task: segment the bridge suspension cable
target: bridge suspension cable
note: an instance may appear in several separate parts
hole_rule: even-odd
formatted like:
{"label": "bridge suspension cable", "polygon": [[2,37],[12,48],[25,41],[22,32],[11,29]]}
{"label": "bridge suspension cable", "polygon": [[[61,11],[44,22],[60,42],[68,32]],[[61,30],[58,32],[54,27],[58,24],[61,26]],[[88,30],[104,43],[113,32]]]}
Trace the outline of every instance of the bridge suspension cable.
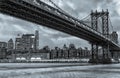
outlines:
{"label": "bridge suspension cable", "polygon": [[69,15],[71,14],[69,14],[58,6],[51,0],[49,0],[48,1],[52,3],[50,4],[53,4],[56,8],[57,9],[61,12],[66,14]]}
{"label": "bridge suspension cable", "polygon": [[88,15],[81,19],[81,21],[87,19],[90,15],[91,14]]}
{"label": "bridge suspension cable", "polygon": [[91,27],[91,21],[90,14],[80,20],[82,22],[86,24]]}
{"label": "bridge suspension cable", "polygon": [[[49,2],[57,9],[61,12],[65,14],[66,15],[71,16],[71,15],[62,9],[51,0],[46,0]],[[80,21],[84,23],[90,23],[90,20],[84,20],[90,16],[90,14],[88,15],[81,20]],[[78,17],[75,18],[78,19]],[[72,9],[72,8],[71,7],[71,9]]]}
{"label": "bridge suspension cable", "polygon": [[109,19],[109,23],[111,27],[112,33],[114,30],[114,28],[111,21],[110,17],[109,15],[108,21]]}
{"label": "bridge suspension cable", "polygon": [[[50,2],[61,12],[70,16],[71,16],[71,15],[62,9],[51,0],[47,0]],[[90,15],[91,14],[88,15],[84,18],[81,20],[80,21],[84,23],[86,23],[87,22],[87,23],[91,21],[83,21],[85,19],[89,17]],[[75,18],[78,19],[79,15],[78,17]],[[71,9],[73,10],[72,7]]]}

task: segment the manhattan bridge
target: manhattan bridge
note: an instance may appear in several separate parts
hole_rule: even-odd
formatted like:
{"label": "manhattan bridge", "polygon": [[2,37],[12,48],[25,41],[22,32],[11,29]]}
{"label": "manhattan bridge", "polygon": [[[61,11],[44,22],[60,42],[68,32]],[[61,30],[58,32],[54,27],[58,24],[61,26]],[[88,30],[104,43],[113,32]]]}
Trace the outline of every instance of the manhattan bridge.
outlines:
{"label": "manhattan bridge", "polygon": [[[64,32],[65,33],[78,37],[88,41],[91,45],[91,57],[89,61],[91,63],[95,63],[99,62],[104,63],[111,63],[111,52],[115,52],[120,50],[120,46],[119,46],[117,41],[112,40],[110,36],[110,29],[111,23],[109,15],[109,11],[107,10],[103,10],[99,12],[97,10],[95,11],[91,11],[91,14],[85,18],[81,20],[78,19],[67,13],[60,8],[51,0],[46,0],[50,3],[48,4],[43,1],[39,0],[0,0],[0,12],[8,15],[20,18],[24,20],[25,20],[41,25]],[[99,47],[103,48],[102,49],[102,58],[99,58],[98,51]]]}

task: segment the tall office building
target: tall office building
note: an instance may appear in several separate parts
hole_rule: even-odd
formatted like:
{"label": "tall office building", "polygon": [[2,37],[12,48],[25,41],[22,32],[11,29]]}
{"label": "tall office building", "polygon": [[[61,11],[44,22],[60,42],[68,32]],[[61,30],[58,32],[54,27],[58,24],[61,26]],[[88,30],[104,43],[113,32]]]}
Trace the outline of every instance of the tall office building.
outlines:
{"label": "tall office building", "polygon": [[1,48],[0,46],[0,59],[5,59],[6,57],[7,52],[7,48],[3,47]]}
{"label": "tall office building", "polygon": [[8,42],[8,47],[7,45],[8,50],[13,50],[14,48],[14,44],[12,39],[11,38]]}
{"label": "tall office building", "polygon": [[67,46],[64,44],[62,51],[63,50],[62,58],[64,58],[68,59],[69,57],[69,51],[67,50],[69,50]]}
{"label": "tall office building", "polygon": [[16,38],[15,43],[15,49],[18,50],[22,50],[22,47],[21,38]]}
{"label": "tall office building", "polygon": [[34,49],[37,50],[39,49],[39,31],[36,30],[35,33],[35,39],[34,43],[35,41],[34,45]]}
{"label": "tall office building", "polygon": [[37,50],[39,46],[39,33],[40,32],[36,31],[34,36],[34,34],[23,34],[22,37],[16,38],[16,40],[15,44],[16,50],[25,51],[23,50],[29,51],[30,49]]}
{"label": "tall office building", "polygon": [[5,42],[0,42],[0,59],[2,59],[6,58],[7,48],[7,43]]}
{"label": "tall office building", "polygon": [[111,35],[110,33],[110,36],[111,40],[115,42],[116,43],[118,43],[118,36],[117,32],[113,31]]}
{"label": "tall office building", "polygon": [[75,58],[77,55],[76,48],[74,44],[70,44],[69,47],[69,58]]}
{"label": "tall office building", "polygon": [[21,44],[22,42],[22,48],[23,50],[27,50],[34,49],[34,41],[35,37],[34,34],[24,34],[23,36],[22,34],[22,39]]}

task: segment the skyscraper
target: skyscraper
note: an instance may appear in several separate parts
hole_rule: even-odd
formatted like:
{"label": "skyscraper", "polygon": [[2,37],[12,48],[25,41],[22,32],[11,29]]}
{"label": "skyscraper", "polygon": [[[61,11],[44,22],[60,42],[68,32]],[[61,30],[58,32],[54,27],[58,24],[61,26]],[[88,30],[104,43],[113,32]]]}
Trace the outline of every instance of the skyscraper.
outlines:
{"label": "skyscraper", "polygon": [[68,48],[64,43],[63,49],[63,53],[62,58],[69,58],[69,53]]}
{"label": "skyscraper", "polygon": [[6,58],[7,48],[7,43],[5,42],[0,42],[0,59],[2,59]]}
{"label": "skyscraper", "polygon": [[112,41],[115,41],[113,42],[118,43],[118,35],[116,31],[113,31],[110,35]]}
{"label": "skyscraper", "polygon": [[75,58],[77,55],[76,48],[74,44],[70,44],[69,47],[69,58]]}
{"label": "skyscraper", "polygon": [[34,41],[35,37],[34,34],[26,34],[22,35],[22,43],[21,41],[22,45],[22,49],[24,50],[27,50],[34,49]]}
{"label": "skyscraper", "polygon": [[40,32],[36,31],[34,36],[34,34],[23,34],[22,37],[16,38],[16,40],[15,44],[16,50],[21,50],[19,51],[23,50],[22,51],[24,50],[29,51],[30,49],[37,50],[39,47],[39,33]]}
{"label": "skyscraper", "polygon": [[14,48],[14,44],[12,39],[11,38],[8,42],[8,50],[13,50]]}
{"label": "skyscraper", "polygon": [[22,45],[21,40],[23,39],[19,38],[16,38],[15,43],[15,49],[18,50],[22,50]]}
{"label": "skyscraper", "polygon": [[35,39],[34,43],[35,41],[34,45],[34,49],[37,50],[39,49],[39,31],[36,30],[35,33]]}

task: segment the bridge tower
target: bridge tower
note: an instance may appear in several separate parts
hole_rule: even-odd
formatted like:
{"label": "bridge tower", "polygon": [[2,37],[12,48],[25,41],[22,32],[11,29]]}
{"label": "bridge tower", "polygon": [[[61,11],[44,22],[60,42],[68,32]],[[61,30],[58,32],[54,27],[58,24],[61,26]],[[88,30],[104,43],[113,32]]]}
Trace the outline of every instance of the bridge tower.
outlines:
{"label": "bridge tower", "polygon": [[[106,37],[110,38],[109,29],[109,23],[108,19],[109,17],[109,13],[107,9],[107,11],[103,11],[102,9],[102,18],[101,16],[102,20],[102,34]],[[102,61],[104,63],[110,63],[112,61],[110,60],[111,54],[109,48],[109,43],[105,43],[107,44],[103,43],[102,48],[103,52],[103,56]]]}
{"label": "bridge tower", "polygon": [[[107,9],[107,11],[103,11],[102,9],[102,12],[97,12],[97,9],[95,12],[91,11],[91,26],[93,30],[98,31],[98,18],[102,19],[102,27],[101,25],[102,29],[102,33],[104,36],[109,38],[109,22],[108,24],[109,20],[108,22],[109,13]],[[102,58],[103,59],[99,58],[98,52],[99,44],[98,42],[91,42],[91,51],[92,53],[91,54],[92,56],[89,62],[92,63],[109,63],[110,61],[110,54],[109,47],[109,43],[102,43]]]}

